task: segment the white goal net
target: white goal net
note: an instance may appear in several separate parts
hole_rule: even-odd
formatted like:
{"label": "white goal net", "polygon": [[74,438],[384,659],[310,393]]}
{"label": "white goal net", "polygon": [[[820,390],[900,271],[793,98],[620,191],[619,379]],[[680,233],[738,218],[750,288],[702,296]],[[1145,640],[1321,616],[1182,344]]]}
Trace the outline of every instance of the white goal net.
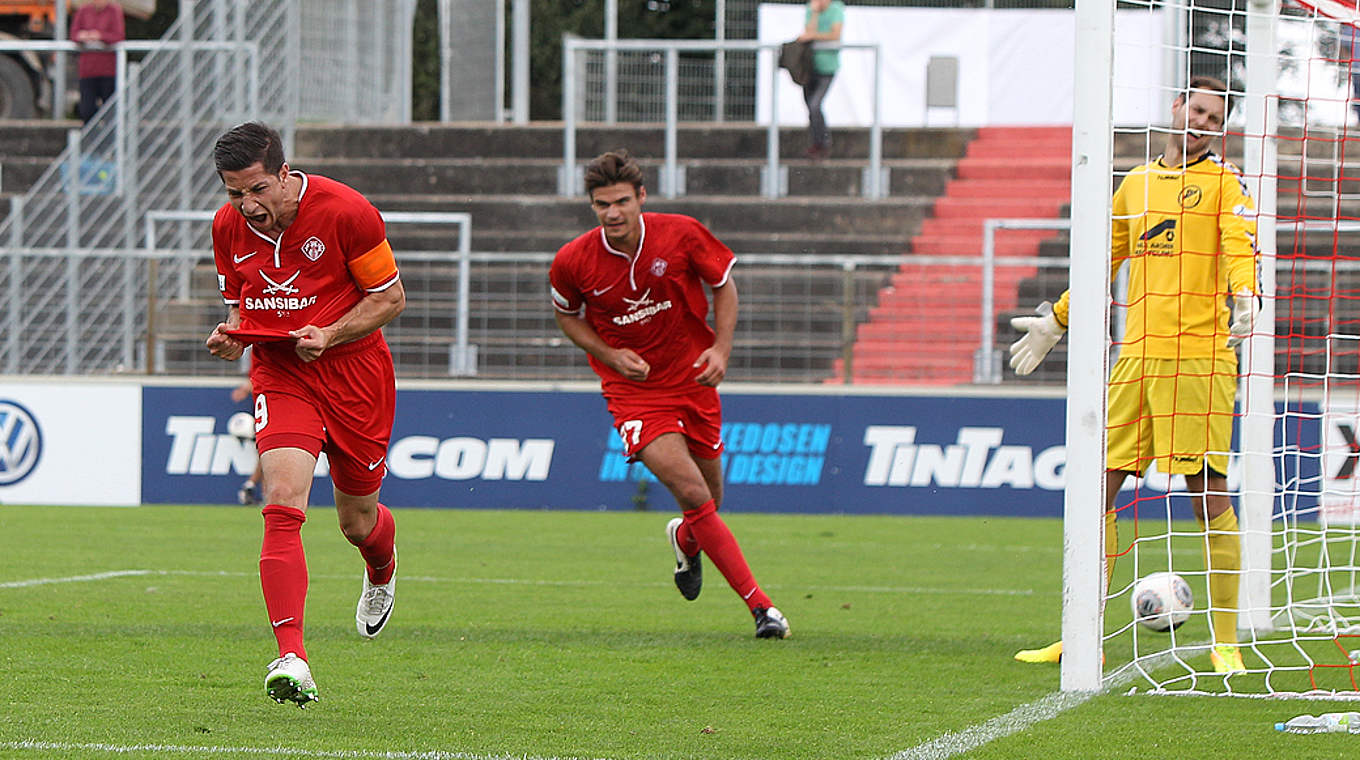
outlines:
{"label": "white goal net", "polygon": [[[1143,13],[1163,32],[1160,47],[1120,42],[1118,18],[1106,25],[1109,3],[1078,1],[1077,27],[1106,32],[1106,45],[1079,46],[1077,65],[1107,76],[1108,99],[1078,89],[1074,136],[1072,311],[1069,354],[1069,399],[1063,685],[1071,690],[1130,685],[1157,692],[1360,699],[1360,380],[1360,0],[1184,0],[1119,3],[1119,14]],[[1105,556],[1109,586],[1095,587],[1086,576],[1100,577],[1105,460],[1087,462],[1087,451],[1103,452],[1111,427],[1083,426],[1079,421],[1093,412],[1105,420],[1106,378],[1120,352],[1133,350],[1122,334],[1092,336],[1085,324],[1110,325],[1110,312],[1134,309],[1159,287],[1152,281],[1111,287],[1108,269],[1078,261],[1081,252],[1110,251],[1110,172],[1116,184],[1157,160],[1173,139],[1185,150],[1194,136],[1173,128],[1172,105],[1194,78],[1207,75],[1227,82],[1233,103],[1226,125],[1210,149],[1232,164],[1253,201],[1261,309],[1239,349],[1232,446],[1209,454],[1227,455],[1227,489],[1236,521],[1199,521],[1193,506],[1204,494],[1191,493],[1185,477],[1159,474],[1154,464],[1141,479],[1129,478],[1116,502],[1118,533]],[[1195,601],[1187,622],[1167,632],[1136,623],[1130,600],[1138,579],[1167,569],[1186,579]],[[1111,123],[1109,101],[1149,103],[1143,123]],[[1183,216],[1194,216],[1195,187],[1187,172],[1179,175]],[[1119,76],[1135,64],[1159,69],[1159,85],[1129,85],[1147,78]],[[1244,669],[1225,668],[1210,655],[1236,644]],[[1222,251],[1191,249],[1188,234],[1171,248],[1182,257],[1213,257]],[[1083,164],[1107,159],[1103,187],[1099,171],[1082,178]],[[1162,423],[1154,409],[1132,423],[1150,430]],[[1172,366],[1186,377],[1209,370],[1183,363]],[[1095,193],[1105,200],[1103,219],[1088,198]],[[1110,293],[1107,305],[1078,293]],[[1145,255],[1160,255],[1149,242]]]}

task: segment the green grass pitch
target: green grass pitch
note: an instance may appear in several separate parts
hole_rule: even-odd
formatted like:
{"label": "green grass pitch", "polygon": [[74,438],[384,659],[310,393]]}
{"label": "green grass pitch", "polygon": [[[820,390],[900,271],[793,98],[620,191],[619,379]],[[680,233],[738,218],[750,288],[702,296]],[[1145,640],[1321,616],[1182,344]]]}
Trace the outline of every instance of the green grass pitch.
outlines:
{"label": "green grass pitch", "polygon": [[701,598],[685,603],[670,581],[671,556],[662,531],[670,513],[396,510],[400,566],[396,611],[385,633],[373,642],[359,639],[352,623],[362,561],[339,533],[332,509],[314,508],[304,531],[311,576],[307,621],[309,652],[322,701],[306,710],[269,701],[262,690],[265,666],[275,655],[256,575],[262,521],[255,509],[224,507],[63,508],[0,506],[0,758],[298,757],[303,758],[707,758],[1045,758],[1336,758],[1360,752],[1360,736],[1283,736],[1271,726],[1296,714],[1344,710],[1355,703],[1104,694],[1086,700],[1058,697],[1058,667],[1016,664],[1013,651],[1050,642],[1060,627],[1061,524],[1055,520],[725,514],[758,578],[792,623],[793,637],[782,641],[755,640],[750,615],[709,563]]}

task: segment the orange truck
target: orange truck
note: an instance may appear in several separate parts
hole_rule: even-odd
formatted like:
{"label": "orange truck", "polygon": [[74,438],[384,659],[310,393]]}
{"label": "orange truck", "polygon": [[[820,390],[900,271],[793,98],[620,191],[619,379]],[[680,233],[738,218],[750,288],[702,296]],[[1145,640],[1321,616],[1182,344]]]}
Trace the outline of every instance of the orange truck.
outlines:
{"label": "orange truck", "polygon": [[[51,107],[51,71],[55,58],[53,54],[30,51],[2,51],[0,55],[0,119],[27,119],[49,114]],[[0,0],[0,40],[51,40],[56,38],[57,2],[22,2],[11,0]],[[123,0],[120,4],[126,14],[140,18],[148,18],[155,11],[155,0]],[[71,14],[82,2],[72,1],[68,3],[67,24]],[[67,56],[69,66],[75,56]],[[75,82],[73,76],[68,78],[69,85]]]}

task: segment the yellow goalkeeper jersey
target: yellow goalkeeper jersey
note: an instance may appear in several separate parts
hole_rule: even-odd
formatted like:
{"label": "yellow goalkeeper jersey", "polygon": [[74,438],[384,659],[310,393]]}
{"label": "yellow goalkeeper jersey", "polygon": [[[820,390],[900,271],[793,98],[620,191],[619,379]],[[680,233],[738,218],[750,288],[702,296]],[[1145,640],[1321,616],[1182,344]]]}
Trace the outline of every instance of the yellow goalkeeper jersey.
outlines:
{"label": "yellow goalkeeper jersey", "polygon": [[[1126,326],[1119,355],[1152,358],[1236,358],[1227,344],[1230,316],[1227,295],[1247,291],[1258,295],[1255,208],[1239,169],[1211,152],[1185,167],[1167,167],[1161,158],[1133,169],[1120,183],[1112,202],[1111,282],[1126,261],[1129,265]],[[1054,307],[1055,316],[1064,325],[1068,323],[1069,293],[1065,292]]]}

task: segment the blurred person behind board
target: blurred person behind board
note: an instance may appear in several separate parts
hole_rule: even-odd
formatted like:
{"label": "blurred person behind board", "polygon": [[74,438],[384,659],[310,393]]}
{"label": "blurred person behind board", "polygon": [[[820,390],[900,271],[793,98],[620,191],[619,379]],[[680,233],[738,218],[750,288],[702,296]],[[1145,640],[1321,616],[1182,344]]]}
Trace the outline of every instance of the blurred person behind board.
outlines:
{"label": "blurred person behind board", "polygon": [[70,27],[70,39],[80,45],[77,67],[80,96],[77,115],[87,124],[99,109],[115,92],[116,55],[110,48],[125,39],[124,13],[120,4],[112,0],[90,0],[75,10]]}
{"label": "blurred person behind board", "polygon": [[[261,484],[263,483],[262,466],[258,457],[253,473],[241,486],[238,490],[238,502],[242,505],[248,506],[260,504]],[[250,399],[253,410],[253,386],[248,377],[232,389],[230,396],[233,402],[239,403]],[[249,439],[254,440],[253,433]]]}

